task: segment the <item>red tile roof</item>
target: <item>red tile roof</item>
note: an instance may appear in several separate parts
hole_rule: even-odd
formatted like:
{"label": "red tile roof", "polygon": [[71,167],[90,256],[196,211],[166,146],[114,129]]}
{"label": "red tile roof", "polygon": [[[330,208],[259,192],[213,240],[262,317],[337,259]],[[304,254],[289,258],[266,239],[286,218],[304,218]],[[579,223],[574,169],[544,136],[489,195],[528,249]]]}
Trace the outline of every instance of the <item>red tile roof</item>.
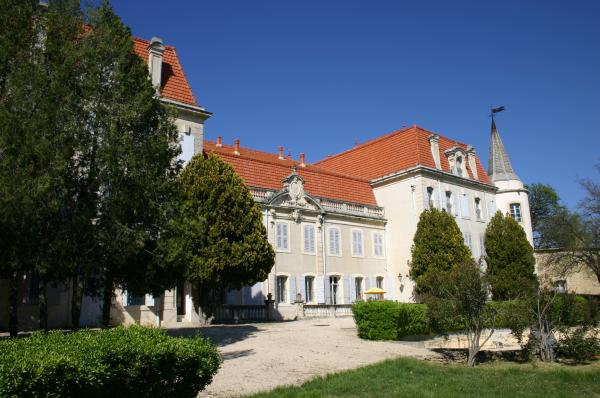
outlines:
{"label": "red tile roof", "polygon": [[213,141],[204,141],[204,151],[216,153],[227,163],[231,165],[242,178],[248,186],[253,187],[279,190],[283,188],[282,180],[292,172],[292,166],[297,165],[297,172],[304,178],[304,186],[307,193],[313,196],[375,206],[377,205],[372,189],[367,179],[346,176],[332,171],[324,170],[316,166],[308,165],[301,167],[297,161],[288,158],[281,160],[277,155],[241,147],[238,155],[234,155],[234,146],[224,145],[218,148]]}
{"label": "red tile roof", "polygon": [[[366,179],[371,180],[420,165],[435,168],[435,164],[428,138],[433,133],[418,126],[414,126],[401,129],[374,139],[341,153],[334,155],[315,163],[316,166],[342,174],[355,176]],[[442,170],[450,173],[450,167],[444,151],[456,146],[466,150],[467,145],[442,136],[439,136],[439,143],[440,157]],[[476,163],[479,181],[490,184],[490,179],[477,156]],[[473,174],[467,162],[467,168],[469,175],[473,178]]]}
{"label": "red tile roof", "polygon": [[[165,46],[162,70],[162,74],[161,93],[162,97],[175,101],[191,105],[197,105],[196,101],[182,68],[174,47],[170,46]],[[138,38],[134,38],[134,50],[147,64],[148,60],[148,47],[150,42],[146,40]]]}

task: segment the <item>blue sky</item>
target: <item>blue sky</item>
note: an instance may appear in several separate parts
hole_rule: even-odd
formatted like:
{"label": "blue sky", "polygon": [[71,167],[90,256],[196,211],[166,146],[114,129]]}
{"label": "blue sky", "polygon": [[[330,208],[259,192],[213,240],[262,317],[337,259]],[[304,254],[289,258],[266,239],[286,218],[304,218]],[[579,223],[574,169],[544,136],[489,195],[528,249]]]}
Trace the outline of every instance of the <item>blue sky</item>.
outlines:
{"label": "blue sky", "polygon": [[112,0],[113,7],[136,36],[147,38],[158,36],[175,47],[199,103],[215,115],[206,122],[206,137],[213,140],[220,134],[227,144],[240,137],[242,145],[273,152],[282,144],[295,158],[304,151],[309,163],[412,123],[474,146],[486,166],[490,123],[489,106],[505,105],[507,110],[498,116],[497,125],[516,172],[525,183],[540,182],[552,184],[571,208],[584,196],[576,181],[583,177],[600,178],[594,166],[600,161],[600,1],[454,1],[302,0],[240,0],[198,1]]}

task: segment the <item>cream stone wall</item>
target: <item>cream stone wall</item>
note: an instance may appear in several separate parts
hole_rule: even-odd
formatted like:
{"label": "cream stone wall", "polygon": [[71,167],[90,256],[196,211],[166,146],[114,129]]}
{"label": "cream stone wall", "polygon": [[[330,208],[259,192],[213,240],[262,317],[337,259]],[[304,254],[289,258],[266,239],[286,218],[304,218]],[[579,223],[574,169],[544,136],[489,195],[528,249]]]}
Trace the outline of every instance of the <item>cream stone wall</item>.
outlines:
{"label": "cream stone wall", "polygon": [[535,253],[536,261],[536,271],[540,280],[552,283],[562,280],[566,282],[566,291],[584,295],[593,295],[600,296],[600,284],[596,275],[587,268],[582,266],[570,270],[570,272],[565,272],[565,268],[555,264],[552,260],[556,258],[555,253],[549,252],[544,252],[540,251]]}
{"label": "cream stone wall", "polygon": [[498,181],[494,183],[499,189],[496,196],[498,210],[502,211],[503,214],[510,214],[510,204],[515,203],[520,203],[522,220],[520,223],[526,232],[527,238],[531,245],[533,246],[533,237],[530,211],[528,193],[523,184],[520,180],[511,180],[507,181]]}
{"label": "cream stone wall", "polygon": [[[490,213],[495,203],[495,187],[478,183],[472,180],[424,170],[416,170],[396,178],[383,181],[375,184],[374,191],[378,204],[385,208],[387,221],[386,232],[388,261],[393,289],[393,299],[403,302],[411,302],[415,300],[413,293],[414,285],[409,276],[411,252],[414,236],[421,212],[429,206],[427,202],[427,187],[433,188],[433,205],[439,209],[446,209],[446,201],[445,192],[450,190],[455,197],[452,211],[461,232],[470,234],[473,257],[478,261],[482,254],[481,244]],[[481,206],[481,218],[477,219],[475,211],[475,198],[479,198]],[[467,195],[468,213],[463,211],[461,200],[461,195]]]}

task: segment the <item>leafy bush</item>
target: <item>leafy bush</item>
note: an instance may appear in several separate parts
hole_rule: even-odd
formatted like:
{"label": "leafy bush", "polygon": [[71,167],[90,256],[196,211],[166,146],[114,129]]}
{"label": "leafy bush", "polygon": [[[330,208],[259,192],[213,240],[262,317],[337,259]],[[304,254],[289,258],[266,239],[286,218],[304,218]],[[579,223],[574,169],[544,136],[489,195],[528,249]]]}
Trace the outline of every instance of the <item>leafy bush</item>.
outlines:
{"label": "leafy bush", "polygon": [[589,361],[596,355],[600,355],[600,343],[596,332],[585,327],[579,327],[572,330],[567,330],[563,332],[564,336],[558,343],[556,351],[559,356],[571,359],[578,363]]}
{"label": "leafy bush", "polygon": [[[372,301],[364,302],[360,301],[353,305],[352,309],[359,336],[364,339],[375,340],[396,340],[406,336],[424,335],[432,333],[432,327],[428,313],[428,308],[426,304],[402,303],[391,301]],[[516,301],[507,301],[505,302],[486,302],[486,311],[495,313],[495,328],[511,328],[515,313],[523,313],[523,303]],[[454,320],[447,327],[448,331],[457,332],[465,330],[464,325],[459,321]],[[485,326],[491,327],[491,324]]]}
{"label": "leafy bush", "polygon": [[400,315],[398,303],[391,301],[368,301],[366,302],[360,301],[353,304],[352,309],[355,322],[357,326],[359,337],[370,340],[396,340],[398,337],[398,324]]}
{"label": "leafy bush", "polygon": [[201,337],[190,339],[169,337],[163,330],[136,326],[99,331],[83,331],[67,334],[60,332],[36,333],[27,338],[0,340],[0,397],[117,397],[121,396],[134,397],[166,396],[193,397],[212,380],[220,365],[220,358],[214,345]]}

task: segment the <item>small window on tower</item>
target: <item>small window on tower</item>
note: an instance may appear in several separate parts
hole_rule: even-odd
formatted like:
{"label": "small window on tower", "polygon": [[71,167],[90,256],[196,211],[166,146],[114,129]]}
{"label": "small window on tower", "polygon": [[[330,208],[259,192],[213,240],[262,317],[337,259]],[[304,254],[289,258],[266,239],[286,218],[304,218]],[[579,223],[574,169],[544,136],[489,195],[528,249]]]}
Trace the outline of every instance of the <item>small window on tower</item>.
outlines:
{"label": "small window on tower", "polygon": [[512,203],[510,206],[510,214],[513,219],[515,219],[515,221],[520,222],[522,221],[521,212],[521,208],[519,203]]}

